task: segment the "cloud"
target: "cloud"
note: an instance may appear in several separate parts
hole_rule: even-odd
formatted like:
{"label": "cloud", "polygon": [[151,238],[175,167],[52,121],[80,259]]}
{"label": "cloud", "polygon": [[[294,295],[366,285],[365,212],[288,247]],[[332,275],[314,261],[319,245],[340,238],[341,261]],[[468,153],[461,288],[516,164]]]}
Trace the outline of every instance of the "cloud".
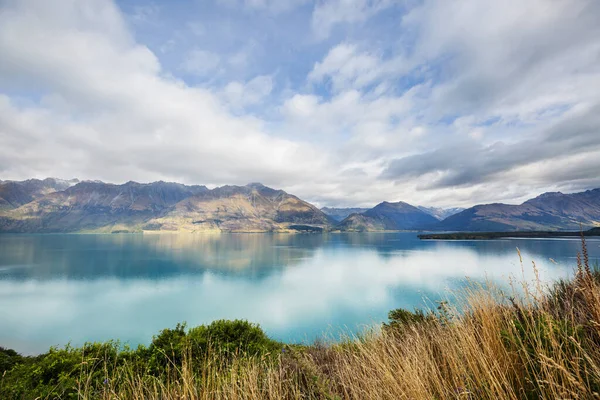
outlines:
{"label": "cloud", "polygon": [[[250,117],[234,117],[228,113],[216,95],[207,90],[188,86],[182,81],[162,74],[161,67],[155,55],[144,46],[137,44],[126,28],[119,10],[112,3],[97,0],[74,6],[68,2],[50,6],[46,1],[17,2],[0,15],[0,45],[2,77],[7,80],[21,79],[21,87],[39,91],[43,101],[32,107],[19,107],[10,97],[2,96],[0,112],[0,143],[8,168],[2,171],[3,176],[36,176],[43,174],[71,176],[75,171],[84,178],[99,178],[111,181],[168,179],[192,182],[219,182],[246,183],[260,178],[278,184],[319,167],[323,156],[308,145],[269,136],[261,127],[263,123]],[[5,149],[25,149],[21,153]],[[58,49],[53,43],[62,43]]]}
{"label": "cloud", "polygon": [[342,88],[355,87],[359,88],[373,81],[377,76],[376,70],[378,67],[380,60],[376,57],[369,54],[357,54],[356,46],[343,43],[331,49],[323,61],[316,63],[313,69],[308,76],[308,79],[314,81],[320,81],[326,78],[330,78],[334,89],[338,90]]}
{"label": "cloud", "polygon": [[[594,21],[600,14],[600,7],[594,2],[582,2],[573,7],[565,2],[557,2],[551,7],[545,2],[530,1],[520,7],[485,7],[479,2],[471,1],[458,10],[443,2],[429,2],[406,20],[422,29],[418,57],[433,58],[442,53],[452,54],[452,60],[447,68],[456,68],[453,76],[433,86],[430,107],[426,111],[431,118],[441,118],[447,115],[463,115],[448,131],[466,131],[475,139],[487,139],[482,142],[458,138],[443,142],[434,149],[390,161],[380,178],[401,180],[420,177],[422,189],[439,189],[480,184],[514,176],[511,171],[517,169],[530,176],[541,163],[587,152],[587,156],[578,158],[582,169],[600,155],[600,120],[597,116],[600,103],[596,89],[600,81],[600,72],[598,55],[600,31]],[[565,185],[576,175],[562,174],[561,181],[539,179],[537,186],[552,184]],[[493,120],[489,127],[485,120]]]}
{"label": "cloud", "polygon": [[133,12],[131,18],[134,22],[139,24],[142,23],[149,23],[155,21],[160,12],[160,7],[155,4],[149,4],[147,5],[137,5],[133,7]]}
{"label": "cloud", "polygon": [[[112,1],[52,2],[38,0],[4,1],[0,15],[0,175],[7,180],[50,175],[119,181],[179,180],[190,183],[221,184],[258,181],[281,188],[322,205],[370,206],[384,200],[443,206],[466,206],[489,200],[515,201],[556,187],[577,190],[599,185],[594,169],[600,145],[598,111],[600,97],[600,3],[592,0],[575,1],[513,0],[496,4],[481,0],[404,2],[381,0],[315,2],[239,1],[228,4],[160,8],[162,32],[134,22]],[[133,16],[141,3],[128,6]],[[554,175],[547,172],[553,165],[561,167]],[[164,38],[158,33],[169,31],[173,37]]]}
{"label": "cloud", "polygon": [[431,1],[416,9],[404,18],[405,28],[418,31],[418,39],[414,56],[426,60],[433,60],[448,56],[447,64],[443,65],[448,77],[439,83],[432,94],[438,113],[456,113],[495,112],[523,119],[547,107],[596,97],[589,89],[590,80],[594,83],[597,66],[600,29],[596,23],[600,8],[597,2],[584,1],[573,4],[561,0],[550,5],[546,1],[532,0],[525,2],[511,1],[501,4],[487,5],[482,1],[468,0],[460,7],[454,7],[451,3],[440,1]]}
{"label": "cloud", "polygon": [[300,6],[309,2],[309,0],[217,0],[220,4],[230,8],[243,8],[249,10],[259,10],[266,11],[273,14],[278,14],[284,12],[288,12],[299,6]]}
{"label": "cloud", "polygon": [[246,106],[258,104],[270,94],[273,89],[273,80],[271,76],[258,76],[245,83],[237,81],[231,82],[226,85],[223,90],[222,95],[226,102],[235,108],[242,108]]}
{"label": "cloud", "polygon": [[[600,153],[600,120],[596,117],[600,100],[597,89],[600,84],[600,29],[595,22],[600,16],[600,8],[596,2],[581,2],[574,6],[567,2],[530,1],[512,6],[492,5],[479,1],[465,1],[460,6],[442,1],[426,1],[403,16],[401,30],[413,42],[405,43],[400,57],[377,51],[359,50],[359,46],[345,42],[333,47],[321,62],[316,63],[308,78],[310,82],[331,83],[332,99],[311,106],[311,120],[327,128],[327,114],[338,123],[338,132],[350,129],[353,133],[347,144],[354,143],[364,150],[376,143],[386,144],[389,151],[368,152],[365,157],[377,157],[385,165],[378,178],[382,182],[394,181],[405,194],[411,186],[422,198],[451,189],[492,200],[505,196],[500,187],[511,187],[510,192],[533,193],[552,187],[580,188],[600,183],[591,172]],[[412,96],[385,91],[378,97],[369,85],[393,83],[398,79],[412,81]],[[562,160],[576,160],[578,168],[565,168],[558,174],[547,174],[541,166],[553,165],[551,159],[566,167]],[[353,101],[344,103],[342,118],[332,107],[350,89],[354,90]],[[384,112],[369,114],[377,103],[390,106],[376,109]],[[485,187],[490,189],[490,195],[481,197]],[[293,115],[290,107],[294,102],[290,101],[285,109]],[[461,196],[457,192],[454,201],[461,202]],[[410,134],[420,136],[416,141]]]}
{"label": "cloud", "polygon": [[332,0],[330,1],[319,1],[313,10],[312,19],[312,26],[315,33],[318,37],[323,38],[327,37],[334,26],[341,23],[351,23],[362,22],[398,2],[394,0]]}
{"label": "cloud", "polygon": [[356,44],[342,43],[330,49],[323,61],[316,63],[308,76],[308,80],[314,83],[330,81],[333,91],[338,91],[350,89],[369,89],[374,86],[374,91],[379,95],[386,91],[390,86],[390,80],[408,74],[414,66],[410,61],[399,55],[384,60],[380,54],[360,50]]}
{"label": "cloud", "polygon": [[198,49],[193,49],[187,53],[187,54],[180,67],[185,71],[192,74],[200,76],[204,76],[214,71],[218,68],[220,61],[220,56],[211,52]]}
{"label": "cloud", "polygon": [[[194,246],[180,246],[177,253],[179,270],[159,280],[145,279],[139,276],[115,277],[123,271],[117,263],[103,269],[92,279],[77,279],[79,275],[69,276],[69,268],[60,269],[65,279],[47,279],[46,271],[39,276],[32,269],[33,280],[0,280],[0,317],[10,329],[0,330],[0,340],[9,346],[29,353],[38,353],[67,339],[78,345],[89,340],[121,339],[149,343],[152,333],[184,321],[193,326],[224,318],[229,319],[243,318],[259,323],[269,334],[285,340],[320,337],[332,322],[332,314],[336,315],[336,325],[355,329],[357,322],[384,320],[388,310],[401,306],[410,309],[448,296],[447,287],[454,287],[467,276],[474,282],[494,283],[501,287],[507,286],[509,277],[522,277],[529,282],[537,278],[532,268],[522,269],[513,247],[491,254],[479,253],[472,248],[459,245],[433,244],[435,251],[418,251],[399,248],[376,251],[375,246],[358,248],[351,246],[342,254],[333,247],[316,249],[297,249],[304,256],[292,267],[279,269],[281,254],[260,240],[262,252],[250,254],[266,262],[257,279],[247,279],[248,269],[226,270],[219,268],[206,268],[202,250],[226,249],[222,246],[206,247],[196,237]],[[523,248],[523,260],[535,260],[543,282],[563,277],[568,272],[563,268],[557,268],[549,261]],[[157,254],[167,260],[174,254],[162,255],[160,249],[150,247],[150,254]],[[134,331],[127,322],[133,319],[139,322]],[[120,308],[118,313],[105,312],[113,308]],[[242,246],[245,251],[254,250],[251,246]],[[56,265],[64,266],[64,256]],[[204,303],[212,306],[198,309]],[[75,325],[84,328],[76,330],[71,329]],[[248,256],[242,252],[237,258]],[[268,265],[273,257],[274,265]]]}

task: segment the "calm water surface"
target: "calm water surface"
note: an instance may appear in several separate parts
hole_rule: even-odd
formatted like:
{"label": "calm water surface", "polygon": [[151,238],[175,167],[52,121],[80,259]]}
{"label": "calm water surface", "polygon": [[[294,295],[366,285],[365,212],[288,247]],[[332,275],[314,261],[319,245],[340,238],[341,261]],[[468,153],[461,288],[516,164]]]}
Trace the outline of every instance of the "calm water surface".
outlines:
{"label": "calm water surface", "polygon": [[[512,239],[488,241],[420,241],[414,233],[321,234],[320,235],[248,234],[194,235],[190,234],[141,235],[123,234],[101,235],[0,235],[0,345],[26,353],[45,352],[50,345],[79,344],[89,341],[116,339],[133,344],[149,342],[158,331],[184,321],[193,326],[217,319],[243,318],[260,324],[273,337],[287,341],[310,341],[324,334],[335,336],[341,331],[356,331],[385,320],[389,309],[431,306],[470,279],[506,284],[510,276],[522,277],[522,269],[516,250],[521,248],[526,279],[533,277],[532,260],[538,265],[543,281],[571,274],[580,243],[572,239]],[[592,260],[600,259],[600,239],[588,239],[589,250]]]}

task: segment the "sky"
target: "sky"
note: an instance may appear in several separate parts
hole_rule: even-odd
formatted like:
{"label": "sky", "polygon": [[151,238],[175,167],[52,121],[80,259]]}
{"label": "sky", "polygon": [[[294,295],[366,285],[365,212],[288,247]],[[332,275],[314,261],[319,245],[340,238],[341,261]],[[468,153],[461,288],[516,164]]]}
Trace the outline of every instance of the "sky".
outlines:
{"label": "sky", "polygon": [[289,192],[320,206],[372,206],[384,200],[443,207],[467,206],[491,202],[519,203],[546,191],[573,192],[600,187],[600,2],[596,0],[317,0],[115,0],[0,0],[0,179],[59,178],[97,179],[113,183],[167,181],[211,186],[257,182]]}

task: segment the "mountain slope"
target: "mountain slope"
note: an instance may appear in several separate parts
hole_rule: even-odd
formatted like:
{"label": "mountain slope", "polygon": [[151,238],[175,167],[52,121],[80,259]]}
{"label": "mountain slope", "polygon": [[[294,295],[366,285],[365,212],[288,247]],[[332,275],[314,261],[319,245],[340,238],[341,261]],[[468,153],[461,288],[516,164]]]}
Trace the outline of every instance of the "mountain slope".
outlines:
{"label": "mountain slope", "polygon": [[362,232],[381,231],[388,230],[383,222],[375,218],[372,218],[359,213],[354,213],[349,216],[339,223],[336,228],[341,231],[348,232]]}
{"label": "mountain slope", "polygon": [[157,182],[146,184],[131,182],[121,185],[85,181],[59,192],[54,192],[16,208],[0,213],[0,231],[11,232],[62,232],[95,231],[99,232],[156,230],[180,231],[271,231],[292,229],[295,224],[328,227],[333,221],[314,206],[282,191],[269,188],[257,183],[244,186],[224,186],[210,190],[204,186],[188,186],[175,183]]}
{"label": "mountain slope", "polygon": [[579,230],[580,224],[585,228],[600,226],[600,188],[579,193],[565,194],[559,192],[545,193],[520,205],[495,204],[477,205],[445,219],[435,227],[440,230],[463,231],[505,231],[528,230]]}
{"label": "mountain slope", "polygon": [[0,230],[15,232],[65,232],[97,230],[101,228],[127,230],[163,212],[185,198],[209,190],[203,186],[187,186],[174,183],[158,182],[147,184],[132,182],[120,185],[109,184],[97,181],[85,181],[61,191],[51,193],[4,214],[4,218],[0,219]]}
{"label": "mountain slope", "polygon": [[364,212],[368,210],[368,208],[340,208],[328,207],[324,207],[320,209],[326,214],[335,220],[340,222],[352,214],[358,213],[359,214]]}
{"label": "mountain slope", "polygon": [[425,229],[436,224],[438,220],[432,216],[413,206],[407,203],[401,202],[393,203],[383,202],[361,214],[354,214],[349,216],[338,225],[338,229],[345,231],[365,231],[388,230],[416,230]]}
{"label": "mountain slope", "polygon": [[295,225],[305,225],[316,226],[325,228],[330,226],[334,221],[315,206],[283,191],[269,188],[261,184],[254,183],[244,186],[223,186],[208,192],[193,196],[177,204],[174,209],[162,217],[150,220],[144,229],[200,231],[211,230],[235,232],[272,231],[280,231],[290,229]]}
{"label": "mountain slope", "polygon": [[17,208],[34,200],[50,193],[64,190],[78,182],[78,180],[72,180],[68,181],[52,178],[48,178],[43,180],[35,179],[31,179],[23,181],[0,181],[0,210],[9,210]]}
{"label": "mountain slope", "polygon": [[437,207],[431,207],[417,206],[417,208],[426,213],[441,221],[450,216],[458,213],[464,210],[464,208],[450,208],[446,209]]}

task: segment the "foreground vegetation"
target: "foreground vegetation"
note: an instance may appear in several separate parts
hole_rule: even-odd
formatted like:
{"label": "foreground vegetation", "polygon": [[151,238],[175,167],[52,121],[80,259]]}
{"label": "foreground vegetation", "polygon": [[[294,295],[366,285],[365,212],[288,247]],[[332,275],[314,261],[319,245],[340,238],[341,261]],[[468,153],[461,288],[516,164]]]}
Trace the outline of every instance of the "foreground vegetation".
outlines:
{"label": "foreground vegetation", "polygon": [[51,349],[48,353],[34,357],[22,357],[9,350],[0,350],[0,399],[58,398],[63,399],[526,399],[600,398],[600,272],[590,266],[584,242],[574,278],[544,288],[539,281],[529,285],[524,282],[519,295],[509,295],[492,287],[474,287],[464,293],[461,309],[453,309],[443,302],[436,311],[393,310],[383,328],[361,337],[330,345],[290,346],[269,339],[259,327],[244,321],[217,321],[210,325],[188,329],[182,325],[162,331],[149,346],[123,350],[117,343],[91,344],[79,348]]}

